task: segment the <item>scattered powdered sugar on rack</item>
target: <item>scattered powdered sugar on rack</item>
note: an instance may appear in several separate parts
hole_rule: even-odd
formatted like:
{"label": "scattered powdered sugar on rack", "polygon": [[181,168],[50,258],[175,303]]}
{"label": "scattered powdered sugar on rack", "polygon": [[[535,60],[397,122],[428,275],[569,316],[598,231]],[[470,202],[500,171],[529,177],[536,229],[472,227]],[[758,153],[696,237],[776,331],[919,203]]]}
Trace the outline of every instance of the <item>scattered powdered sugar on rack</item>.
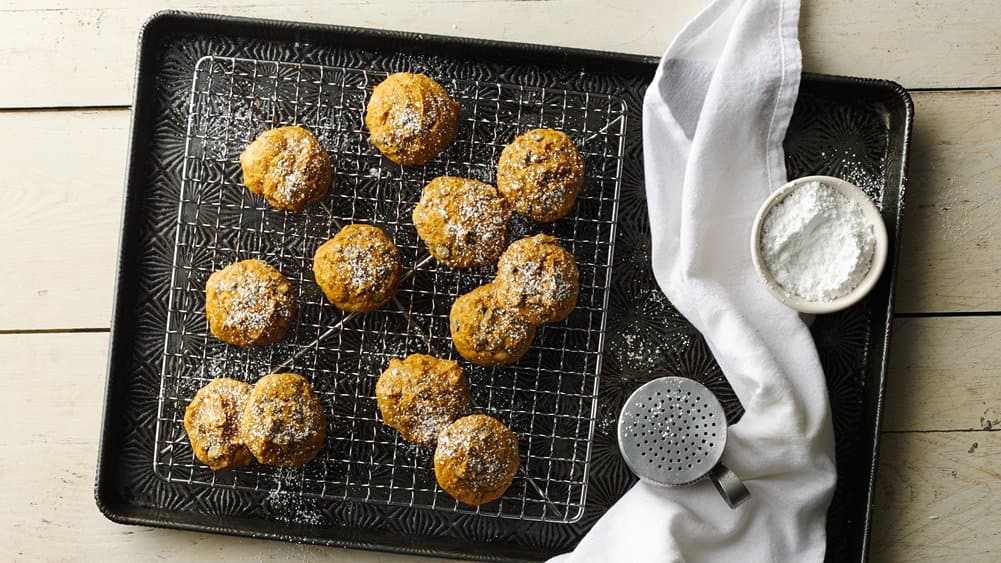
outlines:
{"label": "scattered powdered sugar on rack", "polygon": [[664,359],[666,352],[664,345],[658,340],[642,335],[634,330],[627,329],[612,341],[611,348],[637,370],[647,370],[653,368]]}
{"label": "scattered powdered sugar on rack", "polygon": [[848,294],[857,286],[869,271],[874,252],[875,240],[872,225],[867,222],[859,205],[835,189],[820,182],[810,182],[797,188],[771,209],[763,222],[760,248],[763,260],[777,283],[797,296],[814,301],[829,301]]}
{"label": "scattered powdered sugar on rack", "polygon": [[376,344],[366,353],[358,354],[358,361],[359,371],[364,374],[376,377],[386,369],[391,358],[402,358],[414,352],[429,352],[426,347],[418,349],[411,349],[408,345],[408,337],[394,334],[386,334],[386,337]]}
{"label": "scattered powdered sugar on rack", "polygon": [[301,470],[296,469],[276,468],[274,475],[278,486],[267,494],[267,504],[273,517],[281,521],[289,523],[311,525],[321,525],[327,522],[327,518],[317,499],[307,497],[297,490],[302,479]]}

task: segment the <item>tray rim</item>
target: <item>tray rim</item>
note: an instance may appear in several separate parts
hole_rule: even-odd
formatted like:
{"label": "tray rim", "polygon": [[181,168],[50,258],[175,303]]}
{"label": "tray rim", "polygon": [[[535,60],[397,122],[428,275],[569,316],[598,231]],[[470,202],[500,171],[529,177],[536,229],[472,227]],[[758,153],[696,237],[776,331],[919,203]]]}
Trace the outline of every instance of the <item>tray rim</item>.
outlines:
{"label": "tray rim", "polygon": [[[136,221],[132,208],[136,206],[142,188],[138,161],[143,139],[140,123],[150,110],[143,96],[151,79],[147,74],[162,27],[178,22],[246,25],[264,30],[326,34],[362,35],[403,41],[420,41],[438,46],[502,49],[512,53],[541,55],[575,60],[578,64],[597,62],[627,64],[637,70],[653,71],[660,57],[606,51],[370,28],[190,12],[181,10],[164,10],[153,13],[140,27],[129,132],[128,160],[123,194],[104,395],[94,489],[95,504],[105,517],[116,523],[216,533],[234,536],[297,542],[425,556],[462,557],[475,560],[522,561],[518,558],[481,555],[438,548],[425,548],[413,545],[396,545],[275,532],[265,532],[231,526],[184,522],[130,513],[126,504],[112,502],[112,473],[109,469],[111,423],[119,389],[118,356],[128,352],[119,341],[122,321],[128,314],[123,297],[127,292],[127,269],[139,243],[127,236]],[[914,105],[909,93],[899,84],[889,80],[802,72],[805,81],[884,89],[889,96],[903,104],[905,112],[901,145],[898,197],[894,210],[883,209],[883,213],[892,212],[895,222],[892,239],[893,250],[884,282],[888,284],[885,323],[881,335],[882,348],[879,361],[869,477],[866,486],[866,503],[860,561],[867,561],[871,542],[871,531],[891,333],[894,313],[900,242],[910,143],[913,129]]]}

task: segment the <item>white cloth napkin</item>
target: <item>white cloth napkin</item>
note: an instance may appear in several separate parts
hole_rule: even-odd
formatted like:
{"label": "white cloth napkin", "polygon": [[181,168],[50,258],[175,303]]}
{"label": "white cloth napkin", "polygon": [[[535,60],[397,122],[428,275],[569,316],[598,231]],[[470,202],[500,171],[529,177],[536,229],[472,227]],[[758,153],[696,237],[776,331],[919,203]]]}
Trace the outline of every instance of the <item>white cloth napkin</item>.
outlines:
{"label": "white cloth napkin", "polygon": [[736,510],[730,510],[707,479],[687,488],[663,489],[640,482],[606,513],[572,553],[554,558],[562,563],[584,561],[762,561],[823,561],[826,513],[835,484],[833,431],[824,377],[811,334],[798,315],[774,299],[758,280],[749,255],[749,237],[754,215],[768,194],[786,181],[782,144],[800,85],[801,59],[797,33],[800,0],[719,0],[711,4],[681,31],[665,54],[645,98],[643,122],[646,191],[651,221],[653,266],[658,283],[675,307],[701,331],[746,411],[740,422],[730,427],[723,462],[745,481],[752,497]]}

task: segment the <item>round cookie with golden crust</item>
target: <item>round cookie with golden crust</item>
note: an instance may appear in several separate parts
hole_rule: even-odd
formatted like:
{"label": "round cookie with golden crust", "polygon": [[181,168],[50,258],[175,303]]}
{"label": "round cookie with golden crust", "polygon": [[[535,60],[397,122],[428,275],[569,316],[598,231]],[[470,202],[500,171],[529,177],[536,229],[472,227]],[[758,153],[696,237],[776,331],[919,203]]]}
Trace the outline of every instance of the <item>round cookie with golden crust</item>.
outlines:
{"label": "round cookie with golden crust", "polygon": [[397,247],[381,228],[365,224],[353,224],[345,227],[317,249],[314,257],[313,270],[316,282],[330,301],[341,310],[360,313],[368,312],[379,308],[391,300],[396,293],[401,275],[400,253]]}
{"label": "round cookie with golden crust", "polygon": [[434,456],[435,475],[440,486],[450,495],[461,502],[471,505],[480,505],[499,499],[509,487],[520,466],[517,435],[497,419],[481,414],[475,414],[457,420],[440,433]]}
{"label": "round cookie with golden crust", "polygon": [[323,199],[332,183],[331,161],[328,154],[319,141],[310,131],[300,126],[296,125],[267,130],[260,134],[240,155],[240,161],[243,172],[244,183],[251,192],[263,196],[269,205],[277,209],[297,212]]}
{"label": "round cookie with golden crust", "polygon": [[392,74],[374,88],[366,109],[365,122],[369,130],[371,143],[389,160],[402,165],[412,166],[424,164],[447,147],[455,137],[458,125],[459,106],[439,83],[425,75],[403,72]]}
{"label": "round cookie with golden crust", "polygon": [[413,222],[419,237],[425,242],[431,254],[440,262],[448,266],[461,268],[485,266],[495,262],[508,243],[508,224],[511,214],[509,205],[494,186],[472,179],[445,176],[436,178],[426,185],[419,202],[413,212]]}
{"label": "round cookie with golden crust", "polygon": [[511,244],[498,261],[498,269],[495,281],[495,295],[500,305],[512,310],[526,322],[536,325],[562,321],[575,309],[579,293],[579,273],[573,255],[561,246],[554,237],[543,234],[521,239]]}
{"label": "round cookie with golden crust", "polygon": [[494,295],[494,285],[488,284],[477,288],[459,297],[453,304],[450,314],[450,331],[454,345],[462,357],[471,362],[483,366],[491,366],[511,364],[519,361],[529,349],[536,332],[536,327],[524,321],[511,310],[503,307],[498,303]]}
{"label": "round cookie with golden crust", "polygon": [[240,420],[240,429],[247,447],[257,460],[262,463],[287,467],[298,467],[312,460],[324,445],[326,438],[326,418],[322,404],[312,390],[308,381],[301,375],[289,373],[264,375],[253,387]]}
{"label": "round cookie with golden crust", "polygon": [[383,421],[389,426],[397,430],[406,441],[423,445],[433,445],[440,431],[456,419],[468,413],[471,403],[468,382],[458,362],[422,354],[412,354],[403,360],[391,359],[388,367],[381,375],[376,385],[376,399]]}
{"label": "round cookie with golden crust", "polygon": [[585,168],[583,157],[571,139],[563,132],[551,129],[535,129],[518,136],[503,149],[498,163],[497,178],[498,188],[511,204],[514,211],[535,221],[552,222],[564,217],[573,206],[583,185]]}
{"label": "round cookie with golden crust", "polygon": [[211,274],[206,284],[206,314],[210,330],[217,337],[230,344],[242,346],[261,346],[273,344],[282,338],[294,319],[296,303],[292,285],[278,270],[263,261],[252,259],[237,262]]}
{"label": "round cookie with golden crust", "polygon": [[185,410],[183,423],[196,458],[213,470],[230,469],[248,465],[254,458],[245,445],[239,426],[240,417],[252,388],[248,383],[227,378],[216,378],[200,389]]}

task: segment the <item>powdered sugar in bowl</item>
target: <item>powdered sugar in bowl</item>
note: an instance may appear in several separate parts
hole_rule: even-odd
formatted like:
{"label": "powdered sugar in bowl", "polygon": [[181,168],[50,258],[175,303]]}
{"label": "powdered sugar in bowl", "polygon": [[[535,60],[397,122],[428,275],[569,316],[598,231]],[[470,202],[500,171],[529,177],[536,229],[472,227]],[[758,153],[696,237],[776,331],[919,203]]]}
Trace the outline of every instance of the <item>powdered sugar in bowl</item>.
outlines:
{"label": "powdered sugar in bowl", "polygon": [[855,304],[875,286],[886,263],[888,244],[886,228],[878,209],[860,189],[841,179],[825,176],[808,176],[791,181],[774,192],[763,204],[754,221],[751,239],[751,254],[754,265],[773,295],[791,308],[804,313],[821,314],[837,311]]}

